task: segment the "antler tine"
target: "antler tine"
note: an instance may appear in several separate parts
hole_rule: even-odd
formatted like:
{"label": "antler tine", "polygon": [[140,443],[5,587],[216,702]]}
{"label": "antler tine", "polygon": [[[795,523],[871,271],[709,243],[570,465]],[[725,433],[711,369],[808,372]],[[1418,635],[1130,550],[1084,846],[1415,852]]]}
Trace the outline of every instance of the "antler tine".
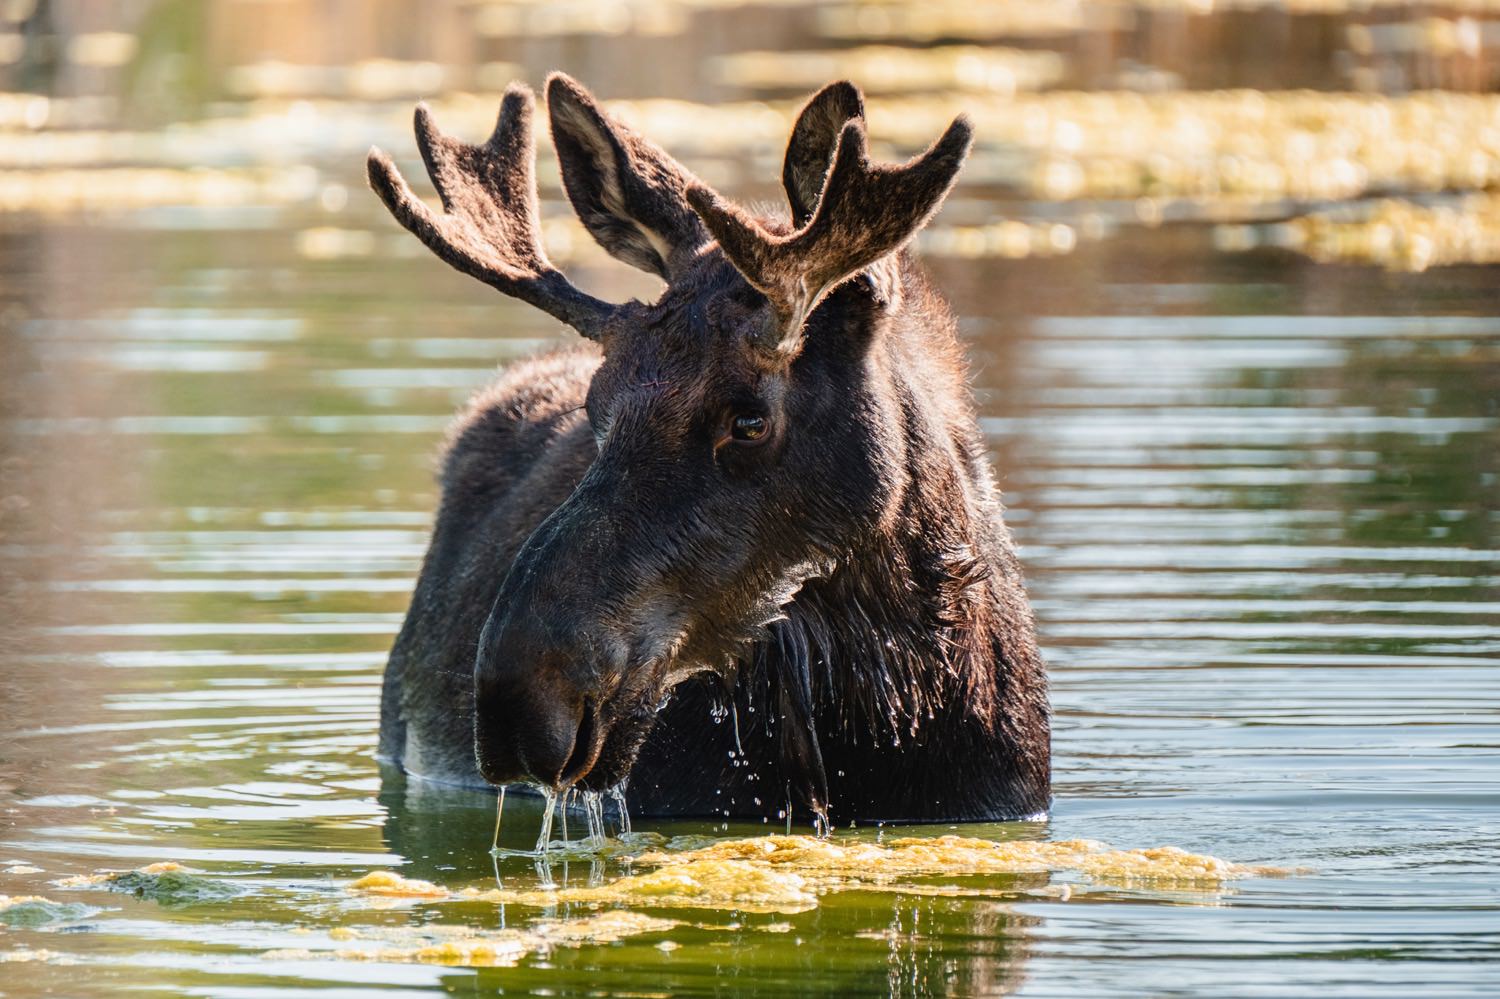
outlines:
{"label": "antler tine", "polygon": [[482,146],[468,145],[438,130],[425,103],[417,106],[414,124],[419,150],[445,210],[439,215],[416,196],[386,153],[372,147],[367,164],[370,185],[397,221],[453,267],[544,311],[592,339],[597,339],[614,307],[579,290],[548,260],[540,239],[538,196],[534,179],[535,148],[532,135],[533,93],[523,84],[513,83],[504,94],[494,132]]}
{"label": "antler tine", "polygon": [[774,234],[752,215],[701,185],[690,190],[687,197],[734,267],[769,300],[775,319],[760,345],[782,358],[794,356],[800,348],[802,327],[824,296],[842,282],[905,244],[938,210],[968,152],[973,130],[967,118],[960,115],[927,151],[903,165],[872,164],[868,159],[865,129],[861,119],[849,120],[841,131],[832,165],[811,218],[803,227],[787,235]]}

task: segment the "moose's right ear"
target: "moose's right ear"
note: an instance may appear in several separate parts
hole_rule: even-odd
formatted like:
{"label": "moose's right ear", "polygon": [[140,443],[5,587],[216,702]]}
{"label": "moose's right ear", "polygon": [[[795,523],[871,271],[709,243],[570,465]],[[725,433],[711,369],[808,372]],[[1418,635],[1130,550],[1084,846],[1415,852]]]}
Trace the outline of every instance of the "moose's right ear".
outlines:
{"label": "moose's right ear", "polygon": [[601,246],[618,259],[670,281],[699,248],[711,238],[686,200],[686,189],[700,182],[656,145],[611,119],[579,83],[558,72],[547,80],[546,93],[551,129],[565,189],[580,219]]}
{"label": "moose's right ear", "polygon": [[792,214],[793,226],[798,229],[807,223],[815,211],[833,160],[839,137],[846,123],[854,119],[863,119],[865,114],[861,91],[849,81],[838,81],[825,87],[810,98],[799,113],[786,149],[782,177]]}

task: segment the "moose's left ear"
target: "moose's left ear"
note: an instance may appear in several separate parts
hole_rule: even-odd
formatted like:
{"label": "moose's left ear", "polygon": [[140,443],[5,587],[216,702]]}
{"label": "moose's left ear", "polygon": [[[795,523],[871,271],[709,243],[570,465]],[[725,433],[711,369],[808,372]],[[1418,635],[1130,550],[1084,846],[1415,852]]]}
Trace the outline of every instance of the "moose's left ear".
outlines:
{"label": "moose's left ear", "polygon": [[686,190],[700,182],[659,147],[611,119],[580,84],[562,73],[553,73],[547,81],[546,92],[552,135],[567,193],[582,222],[598,242],[614,257],[669,281],[710,237],[686,200]]}

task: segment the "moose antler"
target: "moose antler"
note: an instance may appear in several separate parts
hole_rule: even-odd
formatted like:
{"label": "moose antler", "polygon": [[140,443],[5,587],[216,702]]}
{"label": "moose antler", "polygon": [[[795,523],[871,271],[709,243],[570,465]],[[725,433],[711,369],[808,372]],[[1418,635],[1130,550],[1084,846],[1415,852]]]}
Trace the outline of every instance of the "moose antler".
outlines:
{"label": "moose antler", "polygon": [[387,155],[372,147],[367,164],[370,185],[397,220],[447,263],[509,295],[538,307],[591,339],[599,339],[612,306],[577,289],[547,258],[540,239],[538,198],[534,177],[535,150],[532,134],[533,94],[524,84],[513,83],[504,94],[494,132],[483,146],[468,145],[439,131],[425,103],[417,106],[414,123],[417,141],[429,174],[443,204],[444,213],[438,215],[415,195]]}
{"label": "moose antler", "polygon": [[862,119],[849,120],[840,131],[832,165],[811,217],[802,228],[783,236],[771,232],[752,215],[703,186],[691,187],[686,196],[735,268],[768,299],[774,319],[756,343],[777,358],[790,359],[800,350],[802,327],[824,296],[837,285],[906,243],[939,208],[966,156],[972,140],[972,125],[960,115],[927,151],[903,166],[873,164],[868,160],[865,128]]}
{"label": "moose antler", "polygon": [[784,159],[782,178],[790,206],[793,227],[805,226],[812,217],[834,158],[838,140],[845,124],[853,119],[863,119],[865,113],[861,91],[850,81],[840,80],[826,86],[811,97],[800,111],[789,139]]}

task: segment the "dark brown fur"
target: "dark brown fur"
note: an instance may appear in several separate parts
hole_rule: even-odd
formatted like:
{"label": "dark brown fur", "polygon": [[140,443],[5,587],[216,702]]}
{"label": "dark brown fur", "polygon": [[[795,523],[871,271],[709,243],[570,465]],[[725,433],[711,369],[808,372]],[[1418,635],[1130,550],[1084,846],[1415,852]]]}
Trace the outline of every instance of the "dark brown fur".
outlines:
{"label": "dark brown fur", "polygon": [[[443,502],[412,604],[386,670],[380,752],[422,776],[462,783],[532,780],[601,789],[628,777],[632,806],[647,813],[776,816],[795,802],[835,819],[990,820],[1045,812],[1050,789],[1047,690],[1021,577],[976,425],[951,314],[902,247],[942,202],[970,141],[963,121],[905,168],[873,166],[865,159],[861,99],[847,82],[820,91],[797,121],[784,175],[795,224],[752,217],[714,195],[658,148],[609,119],[578,84],[556,76],[549,84],[549,109],[566,187],[587,227],[615,256],[669,280],[658,302],[606,306],[581,294],[545,261],[521,179],[530,184],[531,147],[504,116],[529,112],[529,95],[516,88],[488,147],[468,147],[428,131],[428,166],[510,193],[444,194],[446,216],[420,209],[387,159],[372,159],[372,181],[399,219],[461,270],[490,260],[489,282],[570,322],[599,344],[515,365],[473,401],[450,435],[442,473]],[[737,437],[740,417],[768,430],[753,439]]]}

